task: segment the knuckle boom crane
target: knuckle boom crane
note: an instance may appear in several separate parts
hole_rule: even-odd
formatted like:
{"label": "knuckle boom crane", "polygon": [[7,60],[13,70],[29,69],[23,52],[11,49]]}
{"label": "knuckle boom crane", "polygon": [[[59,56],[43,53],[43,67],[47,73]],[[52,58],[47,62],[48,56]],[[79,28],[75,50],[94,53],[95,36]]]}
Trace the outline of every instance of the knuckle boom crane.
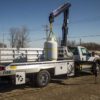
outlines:
{"label": "knuckle boom crane", "polygon": [[[50,26],[50,32],[52,32],[48,35],[51,35],[46,39],[48,40],[44,43],[45,45],[45,52],[42,50],[43,51],[41,55],[41,49],[29,49],[29,52],[28,50],[27,54],[29,54],[32,59],[28,58],[30,56],[27,56],[27,60],[23,62],[23,58],[19,58],[19,59],[14,58],[13,60],[17,61],[15,62],[13,61],[12,63],[8,64],[9,63],[4,63],[4,66],[0,65],[0,74],[0,81],[5,79],[10,79],[11,82],[17,85],[25,84],[27,82],[35,82],[36,86],[41,87],[47,86],[50,81],[50,79],[56,76],[60,75],[73,76],[79,74],[78,72],[84,70],[84,68],[89,69],[90,69],[90,72],[92,67],[92,72],[94,75],[95,73],[95,81],[96,83],[97,71],[97,67],[99,67],[98,63],[93,61],[95,60],[95,58],[94,56],[87,61],[86,58],[90,56],[89,55],[86,48],[80,46],[74,50],[72,51],[76,51],[76,49],[78,53],[76,57],[80,59],[81,57],[81,61],[77,60],[76,61],[72,58],[71,57],[73,56],[67,48],[67,40],[68,28],[67,21],[69,13],[69,7],[72,5],[68,3],[66,3],[58,8],[51,13],[50,14],[49,18]],[[63,35],[62,37],[61,48],[57,48],[57,41],[56,43],[54,36],[53,38],[52,25],[56,16],[57,18],[57,16],[62,13],[64,14],[64,18],[62,27],[62,31]],[[13,56],[12,52],[15,54],[16,49],[11,49],[10,50],[12,50],[11,55]],[[19,51],[23,52],[24,49],[25,51],[25,55],[26,55],[26,51],[24,48],[22,51],[22,49]],[[8,50],[6,47],[6,50],[8,55],[9,48]],[[44,58],[39,58],[44,55],[46,57]],[[6,53],[4,53],[4,47],[2,55]],[[7,61],[11,62],[11,59],[9,61],[7,57]],[[59,52],[60,49],[61,51],[60,53],[57,53],[57,51]],[[2,61],[4,61],[4,59],[2,60],[1,59],[0,63],[1,65],[1,60]],[[8,56],[11,58],[10,54]],[[87,53],[87,57],[86,55]],[[70,56],[70,60],[69,58]],[[60,55],[57,55],[58,54]],[[34,59],[36,60],[33,60]]]}
{"label": "knuckle boom crane", "polygon": [[66,3],[62,5],[55,10],[50,13],[49,18],[50,27],[52,30],[52,23],[54,22],[54,18],[61,14],[62,13],[63,13],[64,19],[63,18],[62,32],[62,37],[61,46],[67,46],[67,41],[68,27],[68,23],[69,11],[69,7],[72,5],[70,3]]}

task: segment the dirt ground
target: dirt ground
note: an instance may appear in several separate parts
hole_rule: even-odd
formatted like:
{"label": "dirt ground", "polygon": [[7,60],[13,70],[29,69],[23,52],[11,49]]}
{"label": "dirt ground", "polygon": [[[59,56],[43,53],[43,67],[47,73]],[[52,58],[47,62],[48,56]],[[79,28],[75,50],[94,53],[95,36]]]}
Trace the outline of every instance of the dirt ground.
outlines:
{"label": "dirt ground", "polygon": [[0,100],[100,100],[100,74],[97,79],[97,84],[95,84],[94,77],[93,75],[84,75],[83,77],[83,75],[79,77],[70,78],[63,80],[52,80],[52,82],[47,86],[43,88],[38,88],[32,87],[28,85],[15,86],[7,85],[7,83],[1,84],[0,87]]}

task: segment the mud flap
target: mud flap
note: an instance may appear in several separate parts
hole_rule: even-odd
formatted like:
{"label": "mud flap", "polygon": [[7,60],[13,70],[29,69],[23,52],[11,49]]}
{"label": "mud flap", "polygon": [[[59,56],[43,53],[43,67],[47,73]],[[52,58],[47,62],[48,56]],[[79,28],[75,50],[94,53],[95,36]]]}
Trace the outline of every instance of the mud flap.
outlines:
{"label": "mud flap", "polygon": [[15,75],[16,81],[16,85],[25,84],[25,72],[16,72],[16,77]]}

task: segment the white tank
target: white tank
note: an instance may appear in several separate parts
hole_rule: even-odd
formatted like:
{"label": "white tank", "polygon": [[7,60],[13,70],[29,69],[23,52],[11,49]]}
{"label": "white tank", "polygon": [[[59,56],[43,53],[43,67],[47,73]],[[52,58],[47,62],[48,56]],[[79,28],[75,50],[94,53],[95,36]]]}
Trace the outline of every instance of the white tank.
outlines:
{"label": "white tank", "polygon": [[58,52],[57,47],[57,42],[54,36],[52,35],[53,36],[49,36],[47,40],[44,44],[44,52],[45,60],[49,60],[54,61],[52,60],[57,60],[58,56],[58,53],[57,50]]}

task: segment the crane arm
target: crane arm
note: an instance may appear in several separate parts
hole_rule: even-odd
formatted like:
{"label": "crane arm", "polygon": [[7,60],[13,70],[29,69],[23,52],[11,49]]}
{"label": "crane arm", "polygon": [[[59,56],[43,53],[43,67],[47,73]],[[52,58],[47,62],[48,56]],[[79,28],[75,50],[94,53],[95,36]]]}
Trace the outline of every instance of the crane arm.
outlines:
{"label": "crane arm", "polygon": [[54,22],[54,18],[61,14],[62,12],[64,17],[62,28],[62,37],[61,46],[67,46],[67,39],[68,29],[67,20],[69,16],[69,7],[72,5],[70,3],[66,3],[62,5],[58,8],[52,12],[50,13],[49,17],[50,29],[50,33],[52,33],[52,23]]}
{"label": "crane arm", "polygon": [[52,12],[50,13],[49,20],[50,23],[54,22],[54,18],[61,14],[61,13],[66,11],[67,10],[68,10],[71,5],[70,3],[66,3],[62,5]]}

